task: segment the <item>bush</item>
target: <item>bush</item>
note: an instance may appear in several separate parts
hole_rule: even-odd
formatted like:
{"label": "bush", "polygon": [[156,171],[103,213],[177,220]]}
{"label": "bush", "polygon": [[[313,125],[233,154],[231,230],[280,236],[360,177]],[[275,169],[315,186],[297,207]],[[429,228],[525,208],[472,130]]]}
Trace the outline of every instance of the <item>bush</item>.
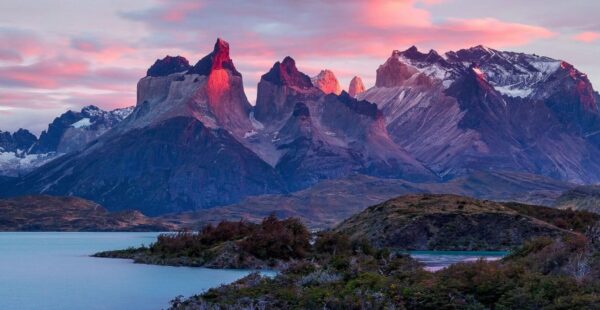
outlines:
{"label": "bush", "polygon": [[266,259],[270,258],[281,259],[301,258],[308,254],[310,250],[309,239],[310,235],[307,229],[298,219],[292,218],[284,220],[278,220],[273,214],[263,220],[257,229],[241,242],[241,247],[246,251],[261,259]]}

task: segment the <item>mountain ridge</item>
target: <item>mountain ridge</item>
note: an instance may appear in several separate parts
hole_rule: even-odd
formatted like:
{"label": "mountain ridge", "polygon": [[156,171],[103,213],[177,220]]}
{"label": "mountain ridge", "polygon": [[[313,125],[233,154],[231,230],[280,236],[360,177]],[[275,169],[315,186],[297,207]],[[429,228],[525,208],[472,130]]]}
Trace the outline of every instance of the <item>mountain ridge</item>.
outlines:
{"label": "mountain ridge", "polygon": [[[353,94],[327,90],[332,84],[336,90],[339,84],[323,69],[321,79],[327,81],[324,86],[298,69],[295,60],[289,56],[275,63],[259,82],[256,106],[251,106],[245,95],[242,76],[233,63],[228,42],[218,38],[211,51],[193,66],[182,56],[159,58],[138,83],[137,103],[130,115],[113,126],[84,148],[75,150],[43,166],[0,191],[1,196],[32,193],[50,193],[58,195],[77,195],[102,202],[110,209],[122,209],[127,202],[152,214],[186,211],[234,204],[252,195],[283,194],[309,188],[323,181],[341,179],[362,173],[377,178],[401,179],[414,184],[443,184],[480,173],[528,173],[574,183],[593,182],[600,173],[600,163],[594,160],[600,153],[600,140],[592,134],[600,124],[596,101],[598,96],[586,76],[565,62],[539,56],[499,51],[480,46],[441,55],[434,50],[422,54],[416,47],[393,53],[377,70],[376,86],[362,92],[359,78],[354,78]],[[233,160],[216,166],[202,160],[218,161],[221,152]],[[201,136],[204,149],[187,144]],[[111,162],[123,164],[116,173]],[[227,169],[241,172],[238,176]],[[172,142],[164,134],[170,133]]]}

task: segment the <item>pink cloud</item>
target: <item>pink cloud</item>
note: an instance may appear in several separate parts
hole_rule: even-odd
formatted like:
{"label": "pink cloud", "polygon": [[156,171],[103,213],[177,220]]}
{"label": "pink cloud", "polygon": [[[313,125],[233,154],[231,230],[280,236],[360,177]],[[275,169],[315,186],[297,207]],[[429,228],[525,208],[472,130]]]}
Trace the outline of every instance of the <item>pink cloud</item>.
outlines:
{"label": "pink cloud", "polygon": [[164,6],[164,11],[161,13],[159,18],[163,21],[173,23],[180,22],[184,20],[191,11],[198,10],[202,8],[202,3],[197,0],[180,0],[182,1],[171,2],[167,2]]}
{"label": "pink cloud", "polygon": [[136,80],[143,74],[143,70],[112,67],[104,67],[96,68],[86,61],[75,58],[54,58],[50,59],[44,59],[30,65],[24,66],[19,65],[0,67],[0,83],[5,87],[9,86],[16,87],[25,87],[43,89],[59,89],[69,87],[84,87],[106,91],[124,91],[134,89]]}
{"label": "pink cloud", "polygon": [[88,57],[91,56],[98,62],[109,62],[123,56],[124,54],[135,51],[134,48],[123,43],[108,39],[88,38],[81,37],[77,38],[72,38],[70,46],[75,50],[85,53]]}
{"label": "pink cloud", "polygon": [[0,60],[11,62],[21,62],[26,57],[36,56],[42,53],[44,49],[44,44],[38,36],[32,32],[18,29],[8,28],[0,28]]}
{"label": "pink cloud", "polygon": [[589,43],[595,42],[596,40],[600,39],[600,33],[596,32],[582,32],[573,36],[573,39],[580,42]]}
{"label": "pink cloud", "polygon": [[431,14],[426,10],[415,7],[415,0],[374,0],[372,1],[365,1],[359,11],[358,17],[361,18],[366,25],[378,28],[400,27],[404,26],[417,27],[427,27],[431,25]]}
{"label": "pink cloud", "polygon": [[18,52],[14,50],[4,49],[0,49],[0,61],[9,62],[20,62],[23,60],[21,56]]}
{"label": "pink cloud", "polygon": [[[448,22],[439,26],[443,32],[447,31],[456,35],[451,38],[453,42],[471,45],[480,44],[502,47],[515,46],[523,45],[535,40],[540,39],[550,38],[556,35],[554,32],[542,27],[517,23],[510,23],[491,18],[483,18],[479,19],[452,19]],[[461,37],[465,39],[460,40]]]}
{"label": "pink cloud", "polygon": [[88,63],[78,60],[54,59],[37,62],[33,64],[25,66],[16,66],[0,67],[0,81],[6,84],[12,85],[42,88],[58,88],[63,86],[60,82],[68,79],[83,78],[88,71]]}

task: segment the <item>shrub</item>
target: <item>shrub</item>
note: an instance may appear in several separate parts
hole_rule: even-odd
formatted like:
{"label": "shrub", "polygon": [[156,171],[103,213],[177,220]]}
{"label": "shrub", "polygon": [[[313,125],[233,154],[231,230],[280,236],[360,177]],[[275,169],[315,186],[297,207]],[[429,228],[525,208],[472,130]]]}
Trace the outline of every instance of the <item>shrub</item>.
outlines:
{"label": "shrub", "polygon": [[241,242],[242,249],[261,259],[273,258],[280,259],[303,258],[310,250],[309,239],[310,235],[306,227],[297,219],[293,218],[282,220],[278,220],[273,214],[263,220],[257,229]]}

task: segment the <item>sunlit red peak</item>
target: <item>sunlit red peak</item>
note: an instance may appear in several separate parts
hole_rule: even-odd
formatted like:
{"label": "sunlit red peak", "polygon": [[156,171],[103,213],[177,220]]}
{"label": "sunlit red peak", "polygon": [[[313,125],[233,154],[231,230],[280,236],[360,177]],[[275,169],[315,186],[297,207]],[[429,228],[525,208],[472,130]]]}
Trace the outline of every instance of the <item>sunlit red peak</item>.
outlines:
{"label": "sunlit red peak", "polygon": [[359,94],[365,91],[365,88],[361,78],[358,76],[354,76],[351,81],[349,86],[349,90],[348,92],[350,96],[354,97]]}
{"label": "sunlit red peak", "polygon": [[200,60],[194,67],[190,69],[189,73],[194,74],[206,75],[210,74],[214,70],[219,70],[224,69],[228,70],[235,75],[240,76],[242,75],[236,70],[232,60],[229,55],[229,43],[222,39],[218,38],[215,44],[212,52]]}
{"label": "sunlit red peak", "polygon": [[335,75],[332,71],[328,69],[323,69],[325,70],[321,70],[319,74],[311,79],[313,85],[318,88],[326,94],[335,93],[333,94],[339,95],[342,90],[337,79]]}

